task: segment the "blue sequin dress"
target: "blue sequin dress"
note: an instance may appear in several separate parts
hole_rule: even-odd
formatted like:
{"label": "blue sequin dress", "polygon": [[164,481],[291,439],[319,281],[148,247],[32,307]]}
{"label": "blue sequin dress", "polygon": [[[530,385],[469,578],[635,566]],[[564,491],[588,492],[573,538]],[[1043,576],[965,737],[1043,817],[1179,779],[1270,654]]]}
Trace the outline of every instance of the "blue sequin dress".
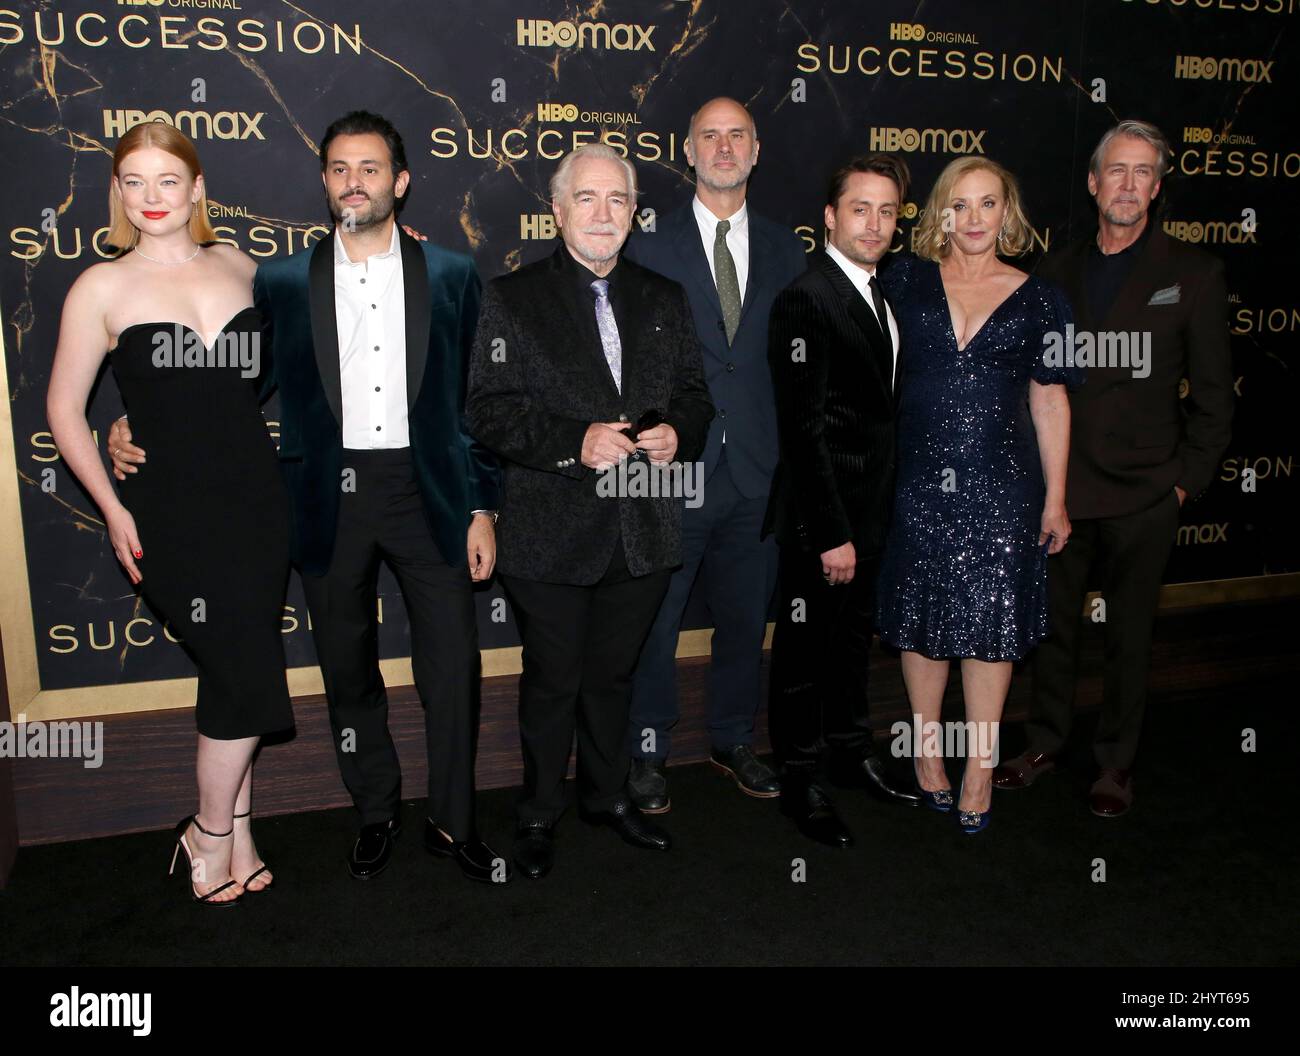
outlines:
{"label": "blue sequin dress", "polygon": [[878,632],[883,643],[935,658],[974,658],[987,661],[1017,661],[1047,635],[1046,554],[1038,542],[1046,486],[1028,402],[1030,380],[1078,387],[1084,376],[1079,368],[1047,367],[1043,359],[1045,332],[1062,332],[1072,316],[1061,290],[1032,275],[1001,304],[962,350],[958,348],[937,263],[901,256],[882,269],[881,280],[897,319],[900,334],[897,478],[894,509],[878,582]]}

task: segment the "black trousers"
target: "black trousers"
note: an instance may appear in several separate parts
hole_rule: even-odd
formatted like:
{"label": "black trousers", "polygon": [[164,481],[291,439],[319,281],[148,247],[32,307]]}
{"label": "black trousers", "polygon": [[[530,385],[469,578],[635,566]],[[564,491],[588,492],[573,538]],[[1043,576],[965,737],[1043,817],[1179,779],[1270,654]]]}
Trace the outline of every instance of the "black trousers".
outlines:
{"label": "black trousers", "polygon": [[576,727],[578,793],[583,809],[594,812],[609,810],[623,794],[630,762],[625,739],[630,704],[632,672],[667,589],[671,573],[666,571],[633,578],[628,571],[621,539],[604,576],[596,585],[580,586],[539,582],[502,574],[501,583],[518,621],[522,646],[522,670],[519,693],[519,724],[524,765],[524,790],[516,811],[521,819],[557,820],[565,808],[564,784]]}
{"label": "black trousers", "polygon": [[769,701],[769,728],[775,758],[789,774],[814,772],[824,755],[833,763],[856,763],[874,751],[868,715],[868,668],[875,613],[875,584],[879,560],[859,561],[852,582],[831,587],[822,576],[821,556],[783,545],[779,554],[780,603],[773,636]]}
{"label": "black trousers", "polygon": [[1104,673],[1101,715],[1094,742],[1095,759],[1101,768],[1130,769],[1135,756],[1145,707],[1152,636],[1163,572],[1177,532],[1180,506],[1173,491],[1163,500],[1145,511],[1121,517],[1073,521],[1071,537],[1063,551],[1048,558],[1050,636],[1038,646],[1033,658],[1031,706],[1027,725],[1028,751],[1054,754],[1061,750],[1069,734],[1073,710],[1079,646],[1083,604],[1091,580],[1097,579],[1104,602]]}
{"label": "black trousers", "polygon": [[327,697],[339,768],[364,825],[385,821],[396,815],[401,800],[401,766],[387,724],[388,705],[378,658],[377,589],[380,561],[387,562],[398,580],[409,619],[414,680],[424,709],[428,760],[428,815],[456,841],[474,836],[474,759],[479,661],[476,617],[467,565],[449,566],[432,540],[408,449],[377,451],[344,451],[344,467],[355,471],[355,491],[343,490],[332,562],[324,577],[302,576]]}

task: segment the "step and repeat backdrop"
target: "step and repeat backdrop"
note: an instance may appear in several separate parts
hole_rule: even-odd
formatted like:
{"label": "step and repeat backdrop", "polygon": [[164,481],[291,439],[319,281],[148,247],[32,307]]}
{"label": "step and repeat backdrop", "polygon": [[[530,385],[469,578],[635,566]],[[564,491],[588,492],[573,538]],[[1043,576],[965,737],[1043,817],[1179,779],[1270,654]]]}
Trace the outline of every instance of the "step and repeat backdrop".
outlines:
{"label": "step and repeat backdrop", "polygon": [[[551,252],[555,233],[544,188],[559,158],[575,145],[604,139],[635,163],[643,189],[636,223],[646,229],[693,194],[682,143],[691,111],[716,94],[734,95],[752,109],[763,149],[751,186],[751,208],[791,227],[810,250],[821,243],[825,178],[838,160],[869,149],[900,152],[915,174],[896,242],[906,250],[931,181],[953,156],[976,153],[1002,161],[1022,179],[1038,254],[1089,233],[1095,216],[1085,185],[1087,159],[1099,135],[1119,118],[1142,117],[1162,126],[1176,153],[1159,202],[1164,230],[1223,257],[1228,268],[1237,413],[1233,439],[1210,493],[1186,509],[1167,579],[1171,584],[1296,571],[1293,374],[1300,301],[1296,291],[1294,203],[1300,188],[1300,134],[1292,120],[1297,87],[1295,46],[1300,0],[1010,0],[998,4],[910,0],[599,0],[584,7],[552,0],[299,0],[59,0],[0,3],[0,232],[0,306],[14,464],[2,468],[17,484],[2,531],[26,542],[4,574],[6,634],[31,642],[41,692],[71,691],[57,712],[95,713],[97,693],[117,688],[112,711],[190,703],[193,688],[178,681],[167,694],[147,693],[148,684],[190,675],[193,668],[119,570],[96,510],[62,463],[45,422],[44,401],[64,294],[81,270],[104,258],[110,157],[119,136],[141,120],[172,123],[194,138],[207,173],[211,220],[220,236],[260,260],[301,251],[327,231],[316,144],[331,119],[358,107],[383,112],[404,134],[413,177],[402,219],[441,244],[473,254],[484,280]],[[287,600],[283,639],[293,669],[315,662],[301,591],[295,579]],[[381,581],[382,656],[406,656],[410,637],[395,582]],[[482,645],[488,651],[518,642],[494,588],[479,596]],[[104,371],[87,413],[100,441],[122,406],[110,372]],[[687,626],[707,627],[708,611],[695,603]],[[137,705],[122,695],[122,686],[140,686]],[[265,409],[273,433],[279,416],[274,400]]]}

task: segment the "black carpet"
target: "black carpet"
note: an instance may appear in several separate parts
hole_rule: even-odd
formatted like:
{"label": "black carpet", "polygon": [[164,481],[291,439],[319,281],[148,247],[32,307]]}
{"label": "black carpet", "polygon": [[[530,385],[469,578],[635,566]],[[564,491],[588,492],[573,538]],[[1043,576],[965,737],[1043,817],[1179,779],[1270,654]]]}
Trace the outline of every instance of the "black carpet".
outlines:
{"label": "black carpet", "polygon": [[[978,837],[963,836],[951,816],[881,805],[843,790],[834,799],[859,842],[841,853],[804,842],[771,802],[746,798],[707,765],[669,769],[673,811],[663,819],[677,843],[670,855],[637,851],[568,813],[561,824],[555,871],[543,882],[516,880],[506,887],[470,884],[448,861],[427,857],[421,845],[422,802],[405,804],[403,834],[387,873],[365,884],[348,877],[343,859],[354,837],[353,813],[342,810],[259,820],[258,847],[277,873],[274,889],[225,912],[193,906],[179,877],[165,878],[171,847],[169,833],[154,833],[22,849],[9,888],[0,894],[0,963],[11,965],[445,965],[449,964],[1274,965],[1297,963],[1297,823],[1293,749],[1300,740],[1295,684],[1244,684],[1228,695],[1152,698],[1132,810],[1124,819],[1099,820],[1088,812],[1085,795],[1093,776],[1088,740],[1094,717],[1081,715],[1069,767],[1022,792],[995,792],[991,826]],[[509,854],[513,790],[480,795],[480,825],[498,853]],[[1258,751],[1242,752],[1242,730],[1255,729]],[[1019,731],[1007,730],[1005,755],[1020,750]],[[794,859],[806,862],[806,882],[792,881]],[[1105,860],[1105,883],[1093,882],[1097,859]]]}

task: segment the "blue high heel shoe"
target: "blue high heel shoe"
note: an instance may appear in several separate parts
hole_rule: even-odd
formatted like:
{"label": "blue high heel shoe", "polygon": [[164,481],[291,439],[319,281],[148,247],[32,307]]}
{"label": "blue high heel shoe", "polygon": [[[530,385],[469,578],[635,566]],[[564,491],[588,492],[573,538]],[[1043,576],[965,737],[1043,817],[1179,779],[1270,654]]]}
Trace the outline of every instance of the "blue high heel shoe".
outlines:
{"label": "blue high heel shoe", "polygon": [[[991,810],[990,806],[990,810],[982,812],[965,810],[957,810],[959,825],[962,832],[967,835],[974,835],[983,831],[988,827]],[[964,779],[961,786],[964,792]]]}
{"label": "blue high heel shoe", "polygon": [[933,791],[926,790],[921,785],[919,779],[914,772],[914,783],[916,792],[925,806],[938,812],[947,813],[952,812],[954,805],[953,795],[950,788]]}
{"label": "blue high heel shoe", "polygon": [[952,811],[954,804],[953,795],[951,789],[946,789],[935,791],[931,791],[921,788],[918,783],[917,791],[923,803],[931,809],[939,812],[948,813]]}

